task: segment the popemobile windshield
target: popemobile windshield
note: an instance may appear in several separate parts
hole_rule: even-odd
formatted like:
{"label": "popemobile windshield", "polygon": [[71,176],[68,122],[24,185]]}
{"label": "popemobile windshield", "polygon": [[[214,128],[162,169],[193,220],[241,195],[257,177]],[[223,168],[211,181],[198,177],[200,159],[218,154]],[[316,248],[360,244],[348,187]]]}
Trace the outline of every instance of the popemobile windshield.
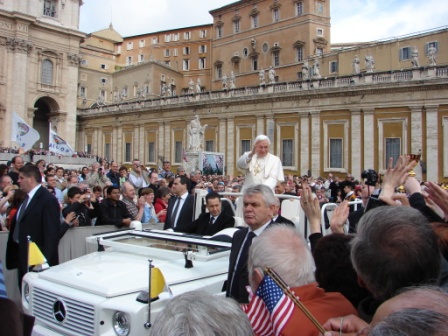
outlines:
{"label": "popemobile windshield", "polygon": [[[151,230],[138,231],[127,230],[93,236],[86,238],[88,243],[98,244],[98,251],[50,268],[42,272],[30,272],[25,275],[22,285],[22,302],[25,312],[36,317],[33,335],[87,335],[147,335],[150,331],[150,326],[170,298],[188,291],[199,289],[218,295],[225,295],[223,289],[227,274],[231,243],[165,231]],[[148,300],[149,292],[153,293],[153,300]],[[232,234],[234,229],[227,229]]]}

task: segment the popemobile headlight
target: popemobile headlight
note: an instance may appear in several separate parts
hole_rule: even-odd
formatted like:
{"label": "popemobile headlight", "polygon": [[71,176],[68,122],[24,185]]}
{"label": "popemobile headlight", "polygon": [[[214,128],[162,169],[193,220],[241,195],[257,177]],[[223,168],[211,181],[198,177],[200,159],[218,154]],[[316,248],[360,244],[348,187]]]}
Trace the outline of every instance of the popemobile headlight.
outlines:
{"label": "popemobile headlight", "polygon": [[130,324],[127,316],[124,312],[116,311],[113,317],[113,327],[116,334],[116,335],[121,336],[125,336],[129,335],[130,331]]}
{"label": "popemobile headlight", "polygon": [[28,304],[29,304],[30,294],[30,289],[29,285],[25,280],[23,283],[23,297]]}

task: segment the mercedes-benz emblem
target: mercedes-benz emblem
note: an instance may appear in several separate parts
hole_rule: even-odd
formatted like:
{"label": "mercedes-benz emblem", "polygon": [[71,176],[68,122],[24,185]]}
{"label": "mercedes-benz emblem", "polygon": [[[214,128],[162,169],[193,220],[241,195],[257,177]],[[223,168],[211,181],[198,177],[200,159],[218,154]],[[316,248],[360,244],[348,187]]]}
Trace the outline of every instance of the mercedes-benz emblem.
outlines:
{"label": "mercedes-benz emblem", "polygon": [[61,301],[57,300],[53,305],[53,315],[58,322],[62,322],[65,320],[66,316],[66,309],[64,303]]}

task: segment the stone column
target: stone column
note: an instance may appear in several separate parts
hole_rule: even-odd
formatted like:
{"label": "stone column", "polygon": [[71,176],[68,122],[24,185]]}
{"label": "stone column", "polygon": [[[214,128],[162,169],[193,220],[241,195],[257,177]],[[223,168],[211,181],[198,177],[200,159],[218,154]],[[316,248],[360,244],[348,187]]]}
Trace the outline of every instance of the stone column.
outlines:
{"label": "stone column", "polygon": [[374,166],[374,141],[375,137],[374,130],[375,125],[374,124],[374,108],[363,108],[364,118],[364,150],[363,148],[364,156],[364,164],[363,169],[373,169],[377,170],[379,168]]}
{"label": "stone column", "polygon": [[225,164],[227,168],[227,174],[230,175],[235,175],[236,173],[235,160],[235,156],[238,156],[238,153],[235,153],[235,151],[238,146],[237,147],[235,141],[240,141],[240,139],[235,139],[234,128],[234,119],[233,117],[229,117],[228,119],[227,117],[227,133],[226,138],[228,139],[227,146],[227,152],[223,152],[226,153],[225,160],[226,160]]}
{"label": "stone column", "polygon": [[157,151],[158,157],[156,158],[156,162],[158,166],[162,167],[162,162],[160,162],[159,157],[162,156],[166,155],[165,152],[166,152],[164,146],[164,136],[165,138],[164,132],[165,134],[164,122],[159,122],[158,130],[157,147],[158,147]]}
{"label": "stone column", "polygon": [[[351,133],[351,141],[348,141],[351,145],[349,146],[351,155],[350,154],[351,161],[350,166],[351,164],[350,172],[359,178],[363,169],[362,164],[362,159],[361,161],[362,156],[361,145],[361,132],[362,128],[361,123],[361,110],[358,108],[355,109],[350,109],[351,115],[351,128],[350,126]],[[348,162],[345,159],[345,152],[344,155],[344,162]]]}
{"label": "stone column", "polygon": [[265,126],[264,121],[265,123],[265,118],[258,117],[257,119],[256,130],[256,136],[260,135],[261,134],[266,134],[265,131]]}
{"label": "stone column", "polygon": [[322,155],[320,149],[321,136],[320,125],[320,111],[311,111],[311,148],[311,169],[313,177],[318,177],[321,173],[320,169],[322,165],[320,164]]}
{"label": "stone column", "polygon": [[100,152],[99,151],[99,128],[97,127],[95,127],[92,136],[92,154],[100,156],[102,156]]}
{"label": "stone column", "polygon": [[[265,134],[270,140],[272,144],[274,144],[275,136],[275,123],[272,115],[270,115],[266,117],[266,134]],[[274,146],[271,146],[271,149],[273,149]],[[277,155],[280,153],[274,153]]]}
{"label": "stone column", "polygon": [[142,124],[139,128],[139,132],[138,141],[139,143],[138,158],[142,159],[141,160],[141,162],[146,162],[145,157],[145,147],[146,149],[145,142],[146,135],[145,132],[145,128]]}
{"label": "stone column", "polygon": [[124,161],[123,152],[124,154],[124,149],[123,144],[124,144],[123,140],[124,136],[123,135],[123,131],[122,126],[118,126],[116,129],[117,138],[116,143],[117,143],[116,152],[116,158],[118,162],[123,163]]}
{"label": "stone column", "polygon": [[[416,106],[410,106],[411,114],[411,153],[408,154],[417,154],[422,152],[422,145],[423,147],[422,138],[423,140],[422,133],[422,106],[414,107]],[[420,164],[419,164],[413,169],[416,174],[416,178],[422,182],[422,170]]]}
{"label": "stone column", "polygon": [[117,159],[119,155],[118,154],[119,150],[118,149],[118,127],[114,127],[112,133],[112,147],[111,151],[112,159],[118,162],[122,162]]}
{"label": "stone column", "polygon": [[429,181],[439,182],[439,168],[438,145],[438,105],[429,105],[425,106],[426,110],[426,153],[423,153],[427,167],[427,173],[426,180]]}
{"label": "stone column", "polygon": [[222,118],[217,118],[219,119],[218,138],[218,152],[223,153],[225,153],[226,145],[226,141],[228,138],[226,127],[226,118],[220,117]]}
{"label": "stone column", "polygon": [[300,122],[300,175],[306,175],[311,168],[309,162],[310,153],[309,136],[309,112],[299,112]]}
{"label": "stone column", "polygon": [[171,141],[171,124],[169,123],[165,123],[164,126],[164,136],[163,147],[162,156],[164,156],[165,160],[174,161],[174,155],[172,158]]}

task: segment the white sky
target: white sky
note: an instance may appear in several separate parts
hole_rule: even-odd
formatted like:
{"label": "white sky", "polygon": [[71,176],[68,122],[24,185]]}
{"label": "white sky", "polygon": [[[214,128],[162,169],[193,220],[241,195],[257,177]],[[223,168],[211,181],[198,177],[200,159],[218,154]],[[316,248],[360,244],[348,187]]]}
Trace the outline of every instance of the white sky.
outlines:
{"label": "white sky", "polygon": [[[356,41],[361,42],[401,36],[448,25],[448,0],[331,0],[332,32],[331,43]],[[210,10],[235,2],[230,0],[89,0],[83,0],[84,4],[81,7],[80,30],[89,33],[107,28],[112,21],[114,29],[124,37],[171,29],[212,23],[212,17],[209,13]]]}

